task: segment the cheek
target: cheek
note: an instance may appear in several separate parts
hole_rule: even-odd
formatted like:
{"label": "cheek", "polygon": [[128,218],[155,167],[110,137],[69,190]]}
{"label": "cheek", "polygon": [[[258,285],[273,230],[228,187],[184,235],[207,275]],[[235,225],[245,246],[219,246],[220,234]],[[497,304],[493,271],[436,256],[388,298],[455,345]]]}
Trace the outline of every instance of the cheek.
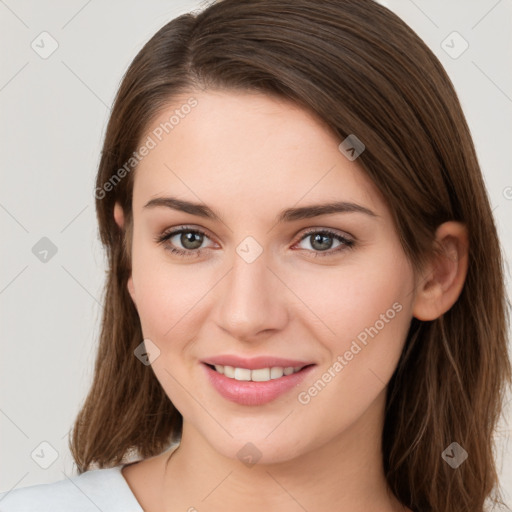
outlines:
{"label": "cheek", "polygon": [[[389,247],[378,253],[369,253],[363,257],[356,257],[336,267],[318,268],[313,272],[295,272],[285,277],[294,284],[294,291],[309,309],[307,316],[312,319],[317,318],[316,323],[320,320],[323,327],[324,339],[332,339],[331,349],[344,349],[345,343],[376,324],[380,331],[397,329],[396,324],[401,322],[412,302],[413,273],[410,265],[406,258],[393,247]],[[397,314],[396,309],[401,309],[401,313]],[[400,304],[393,308],[394,303]]]}
{"label": "cheek", "polygon": [[197,307],[205,293],[214,285],[215,281],[205,267],[201,271],[195,264],[178,264],[169,260],[162,247],[157,249],[141,242],[135,236],[132,263],[132,276],[135,293],[135,298],[144,336],[150,339],[157,340],[161,343],[168,339],[180,340],[192,336],[191,325],[198,325],[198,317],[202,308]]}
{"label": "cheek", "polygon": [[[303,281],[302,292],[311,310],[319,312],[324,325],[316,331],[316,338],[322,342],[328,353],[323,366],[319,371],[319,378],[309,389],[301,389],[302,393],[299,397],[300,404],[314,404],[313,409],[325,407],[330,408],[333,419],[339,422],[351,421],[364,411],[385,387],[392,375],[400,358],[412,316],[412,301],[413,271],[405,256],[390,249],[368,262],[361,259],[353,265],[340,267],[336,273],[332,273],[329,280],[317,279],[314,291]],[[331,406],[339,403],[340,409]]]}

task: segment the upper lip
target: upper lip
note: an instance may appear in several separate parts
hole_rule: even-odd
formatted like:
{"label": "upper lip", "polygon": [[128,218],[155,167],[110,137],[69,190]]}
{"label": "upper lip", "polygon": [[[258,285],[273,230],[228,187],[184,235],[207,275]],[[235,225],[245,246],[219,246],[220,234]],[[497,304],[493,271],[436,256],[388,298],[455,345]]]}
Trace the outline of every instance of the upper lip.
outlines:
{"label": "upper lip", "polygon": [[234,355],[220,355],[208,358],[201,362],[212,365],[219,365],[250,369],[256,369],[276,367],[303,367],[314,363],[311,362],[288,359],[271,356],[260,356],[251,358],[247,358]]}

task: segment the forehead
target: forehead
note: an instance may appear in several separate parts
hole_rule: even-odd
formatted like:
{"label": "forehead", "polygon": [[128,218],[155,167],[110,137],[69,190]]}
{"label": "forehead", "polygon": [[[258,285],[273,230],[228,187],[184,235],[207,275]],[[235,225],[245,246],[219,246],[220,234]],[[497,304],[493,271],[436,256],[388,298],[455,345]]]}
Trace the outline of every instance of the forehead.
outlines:
{"label": "forehead", "polygon": [[134,209],[153,197],[169,194],[197,201],[202,200],[221,209],[235,204],[240,215],[262,208],[278,211],[285,206],[329,200],[343,200],[358,201],[375,210],[383,209],[383,200],[374,184],[366,175],[356,161],[349,161],[338,149],[341,140],[319,119],[291,102],[256,93],[225,91],[192,91],[175,98],[151,123],[141,141],[151,138],[153,147],[140,162],[135,172],[134,195]]}

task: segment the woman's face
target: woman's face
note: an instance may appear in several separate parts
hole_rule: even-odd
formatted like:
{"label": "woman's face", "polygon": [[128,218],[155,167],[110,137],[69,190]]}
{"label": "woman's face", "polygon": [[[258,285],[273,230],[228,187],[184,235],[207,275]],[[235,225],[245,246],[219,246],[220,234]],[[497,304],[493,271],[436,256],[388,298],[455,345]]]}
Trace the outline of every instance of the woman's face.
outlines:
{"label": "woman's face", "polygon": [[[350,160],[337,148],[341,142],[314,117],[290,103],[258,94],[233,92],[203,91],[180,97],[153,122],[144,138],[149,149],[137,168],[134,181],[132,268],[129,289],[138,311],[147,348],[158,347],[159,354],[151,365],[166,394],[184,417],[184,434],[200,436],[221,455],[234,459],[241,448],[265,463],[289,460],[339,439],[358,427],[370,429],[381,420],[386,387],[399,359],[412,316],[414,280],[413,270],[402,249],[384,199],[354,159]],[[322,212],[311,207],[337,203],[340,211]]]}

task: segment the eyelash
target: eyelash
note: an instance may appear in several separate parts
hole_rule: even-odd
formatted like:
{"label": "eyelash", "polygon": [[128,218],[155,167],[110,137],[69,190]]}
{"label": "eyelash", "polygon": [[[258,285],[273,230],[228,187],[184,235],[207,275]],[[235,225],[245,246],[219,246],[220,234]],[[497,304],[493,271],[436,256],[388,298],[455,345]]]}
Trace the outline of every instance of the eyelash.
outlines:
{"label": "eyelash", "polygon": [[[303,236],[296,242],[299,243],[314,234],[329,235],[342,243],[340,246],[333,250],[321,251],[312,251],[313,257],[322,257],[331,256],[347,249],[352,249],[355,245],[355,241],[345,237],[329,229],[325,228],[323,229],[312,229],[303,234]],[[155,240],[158,244],[163,244],[175,235],[185,233],[191,233],[203,235],[204,237],[209,238],[207,234],[203,231],[198,229],[187,228],[186,226],[180,226],[179,228],[171,231],[167,231],[156,237]],[[207,248],[203,248],[194,250],[187,250],[179,249],[175,247],[167,246],[166,249],[172,253],[182,257],[199,257]],[[310,252],[307,249],[302,249]]]}

